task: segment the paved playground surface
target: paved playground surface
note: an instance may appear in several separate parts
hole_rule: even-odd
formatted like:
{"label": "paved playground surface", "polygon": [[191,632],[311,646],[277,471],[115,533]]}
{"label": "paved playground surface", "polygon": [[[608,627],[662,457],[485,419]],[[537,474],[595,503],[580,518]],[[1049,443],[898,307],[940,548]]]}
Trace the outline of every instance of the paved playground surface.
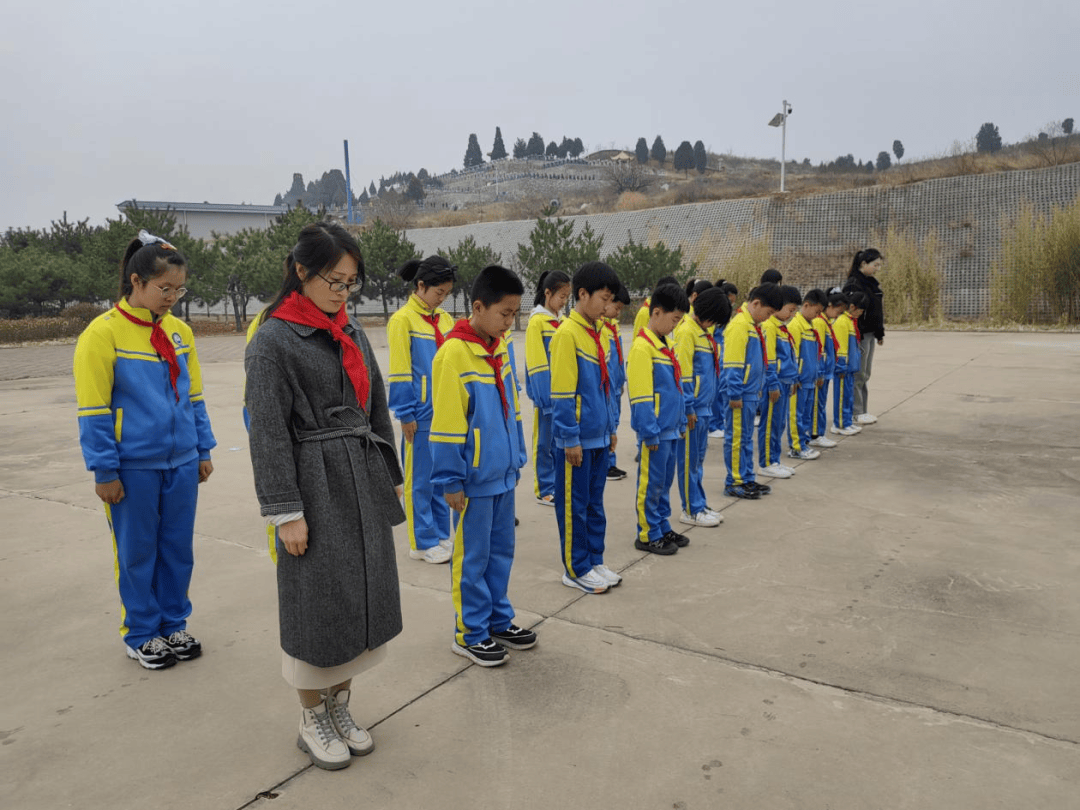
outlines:
{"label": "paved playground surface", "polygon": [[[343,772],[321,772],[294,746],[300,710],[294,692],[281,680],[274,575],[255,498],[241,415],[243,338],[204,338],[198,343],[217,446],[214,475],[200,492],[190,628],[205,644],[202,658],[150,673],[123,655],[109,534],[78,448],[70,345],[0,349],[0,522],[0,674],[8,698],[0,709],[0,808],[448,808],[558,808],[576,806],[691,810],[1076,808],[1080,802],[1080,335],[891,332],[876,355],[869,407],[881,421],[810,462],[759,502],[722,497],[723,463],[715,442],[705,463],[706,490],[726,517],[722,527],[687,529],[692,544],[666,559],[634,551],[633,478],[607,485],[608,564],[626,577],[622,587],[590,597],[561,585],[554,511],[534,503],[528,469],[518,489],[519,535],[510,592],[521,625],[536,627],[541,643],[498,669],[481,669],[449,652],[453,622],[448,568],[410,561],[398,527],[405,632],[391,643],[387,661],[354,682],[353,713],[375,738],[376,750]],[[624,417],[619,465],[632,470],[632,434]],[[386,370],[386,338],[375,328],[370,332]]]}

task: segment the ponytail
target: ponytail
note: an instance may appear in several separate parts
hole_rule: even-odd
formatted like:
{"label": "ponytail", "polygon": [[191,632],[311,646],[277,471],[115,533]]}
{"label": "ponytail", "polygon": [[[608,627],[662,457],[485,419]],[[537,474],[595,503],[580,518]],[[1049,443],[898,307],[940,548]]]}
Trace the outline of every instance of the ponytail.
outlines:
{"label": "ponytail", "polygon": [[119,276],[119,297],[123,299],[130,295],[134,289],[131,277],[134,273],[144,283],[165,273],[170,265],[186,268],[186,260],[172,244],[141,229],[138,236],[130,242],[120,263]]}
{"label": "ponytail", "polygon": [[558,290],[563,286],[568,286],[571,282],[570,277],[563,271],[553,270],[555,271],[544,271],[539,278],[533,307],[538,306],[546,305],[546,296],[547,292],[554,292]]}
{"label": "ponytail", "polygon": [[860,250],[855,254],[849,273],[849,277],[853,276],[857,272],[861,272],[861,267],[863,263],[870,263],[882,257],[882,254],[877,249],[871,248]]}
{"label": "ponytail", "polygon": [[417,288],[420,283],[424,283],[425,287],[437,286],[449,282],[453,283],[456,277],[457,266],[452,264],[443,257],[438,255],[434,255],[423,259],[414,258],[407,261],[398,271],[398,275],[406,282],[412,281]]}

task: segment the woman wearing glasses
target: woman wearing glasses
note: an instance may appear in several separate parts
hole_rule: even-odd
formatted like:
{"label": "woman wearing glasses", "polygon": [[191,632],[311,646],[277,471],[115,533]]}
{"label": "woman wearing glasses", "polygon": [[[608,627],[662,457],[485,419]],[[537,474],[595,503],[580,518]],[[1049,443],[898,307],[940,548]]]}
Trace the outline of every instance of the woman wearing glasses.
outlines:
{"label": "woman wearing glasses", "polygon": [[250,450],[261,513],[268,518],[269,553],[276,560],[283,676],[298,691],[302,709],[297,745],[322,769],[347,768],[351,755],[367,754],[374,747],[370,735],[355,723],[349,711],[352,678],[383,659],[386,643],[403,629],[392,527],[405,519],[396,490],[402,483],[383,380],[366,334],[346,313],[347,297],[363,285],[363,262],[357,242],[339,225],[322,222],[306,226],[285,262],[285,279],[246,350],[246,405],[250,418]]}
{"label": "woman wearing glasses", "polygon": [[120,632],[128,656],[152,671],[200,656],[201,644],[185,628],[192,607],[187,595],[193,566],[193,536],[198,484],[208,479],[213,469],[209,451],[216,445],[203,398],[201,373],[190,327],[170,313],[170,309],[185,293],[186,261],[170,243],[143,231],[129,245],[121,262],[120,299],[116,306],[92,321],[78,339],[74,360],[80,442],[86,465],[94,473],[96,494],[103,501],[113,538],[118,588],[122,606]]}

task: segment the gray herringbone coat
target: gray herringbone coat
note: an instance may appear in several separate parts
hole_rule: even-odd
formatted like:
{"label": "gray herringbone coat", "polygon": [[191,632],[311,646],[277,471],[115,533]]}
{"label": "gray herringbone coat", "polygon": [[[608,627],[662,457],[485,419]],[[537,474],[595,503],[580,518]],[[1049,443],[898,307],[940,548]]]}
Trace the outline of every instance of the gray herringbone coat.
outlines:
{"label": "gray herringbone coat", "polygon": [[355,407],[355,394],[343,370],[340,349],[327,331],[270,318],[259,327],[246,352],[246,404],[250,417],[250,449],[256,489],[263,516],[303,510],[310,533],[306,554],[292,557],[277,540],[277,572],[281,645],[286,653],[319,668],[340,665],[386,642],[402,630],[402,621],[392,527],[405,519],[393,488],[402,482],[383,380],[369,342],[361,327],[350,319],[345,330],[362,350],[371,381],[367,413]]}

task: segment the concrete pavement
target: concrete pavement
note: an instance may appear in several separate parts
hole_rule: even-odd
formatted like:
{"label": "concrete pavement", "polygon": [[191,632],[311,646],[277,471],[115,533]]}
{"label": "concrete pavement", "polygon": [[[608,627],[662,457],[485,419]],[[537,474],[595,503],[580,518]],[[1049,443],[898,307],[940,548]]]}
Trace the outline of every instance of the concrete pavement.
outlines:
{"label": "concrete pavement", "polygon": [[[590,597],[562,586],[553,513],[533,502],[528,469],[518,490],[521,522],[511,593],[521,624],[536,627],[541,643],[492,671],[473,666],[449,652],[453,619],[447,568],[408,560],[403,534],[398,534],[405,632],[390,645],[389,660],[354,683],[353,715],[373,733],[377,750],[340,773],[315,770],[294,743],[299,715],[295,695],[280,678],[274,577],[253,490],[240,409],[243,341],[231,336],[199,341],[211,418],[220,445],[199,505],[191,629],[205,644],[202,659],[150,673],[123,656],[107,526],[78,449],[69,345],[1,349],[0,566],[0,672],[8,697],[0,711],[0,806],[16,808],[555,808],[579,805],[637,808],[1070,808],[1080,806],[1080,588],[1080,430],[1080,335],[892,332],[876,356],[869,404],[881,421],[810,462],[759,502],[722,498],[723,462],[715,442],[705,463],[706,489],[726,520],[720,528],[687,530],[692,545],[667,559],[634,551],[633,478],[607,486],[608,564],[626,577],[622,587]],[[632,435],[625,415],[620,465],[632,471]],[[369,330],[386,371],[385,338]]]}

